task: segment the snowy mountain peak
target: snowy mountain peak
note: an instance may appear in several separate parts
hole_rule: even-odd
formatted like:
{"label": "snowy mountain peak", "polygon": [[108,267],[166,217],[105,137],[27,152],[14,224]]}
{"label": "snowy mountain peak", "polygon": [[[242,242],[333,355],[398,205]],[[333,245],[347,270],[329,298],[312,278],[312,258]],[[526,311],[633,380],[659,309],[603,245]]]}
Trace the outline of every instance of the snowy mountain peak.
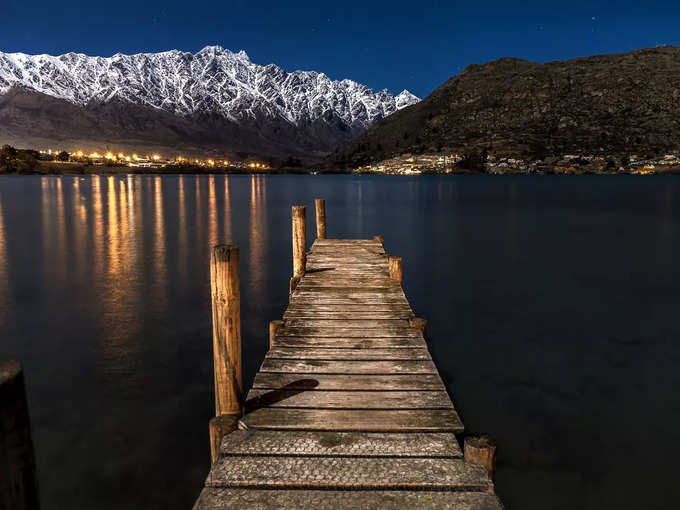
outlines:
{"label": "snowy mountain peak", "polygon": [[337,132],[337,137],[329,135],[326,150],[334,143],[361,132],[374,122],[420,100],[406,90],[396,96],[385,90],[378,92],[351,80],[333,81],[323,73],[308,71],[288,72],[272,64],[264,66],[253,63],[245,51],[233,52],[218,46],[207,46],[195,54],[175,50],[157,53],[127,55],[118,53],[111,57],[94,57],[72,52],[58,56],[0,52],[0,96],[15,88],[37,92],[87,108],[116,102],[162,110],[185,120],[214,115],[240,125],[245,120],[269,124],[280,122],[288,123],[294,128],[314,126],[321,122]]}

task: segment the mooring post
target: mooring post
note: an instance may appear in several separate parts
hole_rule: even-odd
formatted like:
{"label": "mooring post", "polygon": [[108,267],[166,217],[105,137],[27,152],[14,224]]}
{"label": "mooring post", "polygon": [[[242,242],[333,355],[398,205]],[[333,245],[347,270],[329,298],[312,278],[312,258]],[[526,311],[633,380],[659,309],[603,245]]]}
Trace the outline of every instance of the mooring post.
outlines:
{"label": "mooring post", "polygon": [[485,434],[477,436],[469,436],[464,439],[464,458],[466,462],[479,465],[486,469],[491,480],[494,480],[496,456],[496,442],[488,435]]}
{"label": "mooring post", "polygon": [[269,328],[269,344],[270,350],[275,344],[275,339],[277,331],[283,324],[283,320],[274,320],[270,321]]}
{"label": "mooring post", "polygon": [[294,291],[297,284],[305,271],[306,265],[306,210],[305,206],[292,206],[292,236],[293,258],[293,276],[290,283],[290,293]]}
{"label": "mooring post", "polygon": [[409,324],[410,326],[418,329],[424,337],[426,331],[427,321],[426,319],[414,317],[414,318],[409,319]]}
{"label": "mooring post", "polygon": [[400,284],[402,283],[402,258],[389,255],[389,276]]}
{"label": "mooring post", "polygon": [[242,413],[241,402],[242,380],[240,306],[239,269],[239,246],[218,245],[214,247],[211,253],[211,283],[215,398],[216,418],[210,421],[211,453],[219,453],[219,445],[224,434],[235,430],[236,426],[230,429],[224,424],[231,423],[236,424]]}
{"label": "mooring post", "polygon": [[30,422],[22,366],[16,361],[2,361],[0,365],[0,508],[5,509],[30,510],[39,509],[39,503],[35,461]]}
{"label": "mooring post", "polygon": [[325,200],[323,199],[315,199],[316,218],[317,232],[317,238],[322,239],[326,239],[326,223]]}

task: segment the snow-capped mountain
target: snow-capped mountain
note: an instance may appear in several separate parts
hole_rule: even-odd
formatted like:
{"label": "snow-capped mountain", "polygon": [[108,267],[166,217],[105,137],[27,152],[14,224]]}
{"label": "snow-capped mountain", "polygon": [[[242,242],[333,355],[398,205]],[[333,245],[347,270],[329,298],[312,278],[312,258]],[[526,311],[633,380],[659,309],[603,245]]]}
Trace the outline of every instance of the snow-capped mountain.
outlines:
{"label": "snow-capped mountain", "polygon": [[[217,46],[209,46],[195,54],[175,50],[161,53],[129,55],[118,54],[107,58],[71,53],[59,56],[0,53],[0,120],[11,120],[11,126],[0,132],[0,136],[12,136],[12,126],[18,131],[14,136],[25,137],[27,128],[32,137],[50,139],[60,133],[49,133],[61,123],[61,137],[81,141],[86,133],[90,139],[100,135],[113,144],[116,139],[166,145],[178,142],[217,149],[296,154],[329,152],[343,142],[363,132],[370,124],[420,100],[406,90],[395,96],[386,90],[376,92],[363,85],[350,80],[334,81],[322,73],[307,71],[287,72],[273,64],[263,66],[252,63],[244,51],[235,53]],[[61,115],[77,116],[71,130],[63,122],[51,122],[41,130],[44,115],[20,119],[16,110],[21,109],[30,116],[36,108],[44,114],[44,103],[49,103],[48,110],[65,110]]]}

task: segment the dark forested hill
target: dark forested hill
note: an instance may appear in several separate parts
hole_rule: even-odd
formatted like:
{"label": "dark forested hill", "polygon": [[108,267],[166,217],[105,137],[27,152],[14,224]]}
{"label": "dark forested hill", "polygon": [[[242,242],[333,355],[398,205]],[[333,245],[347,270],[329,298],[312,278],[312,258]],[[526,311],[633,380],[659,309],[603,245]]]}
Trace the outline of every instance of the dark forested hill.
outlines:
{"label": "dark forested hill", "polygon": [[363,135],[342,147],[331,156],[330,165],[352,166],[407,153],[466,153],[487,150],[497,156],[537,159],[564,154],[587,154],[656,156],[680,147],[680,47],[657,47],[624,54],[603,55],[541,64],[513,58],[505,58],[482,65],[471,65],[462,73],[450,79],[421,102],[399,111],[376,123]]}

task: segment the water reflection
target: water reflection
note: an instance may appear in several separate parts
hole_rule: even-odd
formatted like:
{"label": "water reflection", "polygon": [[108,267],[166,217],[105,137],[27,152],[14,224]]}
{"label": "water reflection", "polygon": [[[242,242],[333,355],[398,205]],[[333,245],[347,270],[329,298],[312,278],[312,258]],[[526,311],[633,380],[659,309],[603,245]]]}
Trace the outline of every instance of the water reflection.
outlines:
{"label": "water reflection", "polygon": [[267,247],[266,190],[266,180],[263,175],[256,175],[252,174],[250,185],[251,189],[250,196],[249,221],[249,273],[253,287],[253,292],[259,303],[264,298],[265,292],[265,281],[267,270],[267,261],[266,257]]}
{"label": "water reflection", "polygon": [[232,243],[231,220],[231,208],[229,192],[229,177],[225,175],[224,178],[224,229],[223,227],[224,235],[224,242],[228,244]]}
{"label": "water reflection", "polygon": [[6,315],[10,305],[9,286],[9,272],[8,263],[7,246],[3,213],[2,197],[0,194],[0,326],[3,325],[5,315]]}

